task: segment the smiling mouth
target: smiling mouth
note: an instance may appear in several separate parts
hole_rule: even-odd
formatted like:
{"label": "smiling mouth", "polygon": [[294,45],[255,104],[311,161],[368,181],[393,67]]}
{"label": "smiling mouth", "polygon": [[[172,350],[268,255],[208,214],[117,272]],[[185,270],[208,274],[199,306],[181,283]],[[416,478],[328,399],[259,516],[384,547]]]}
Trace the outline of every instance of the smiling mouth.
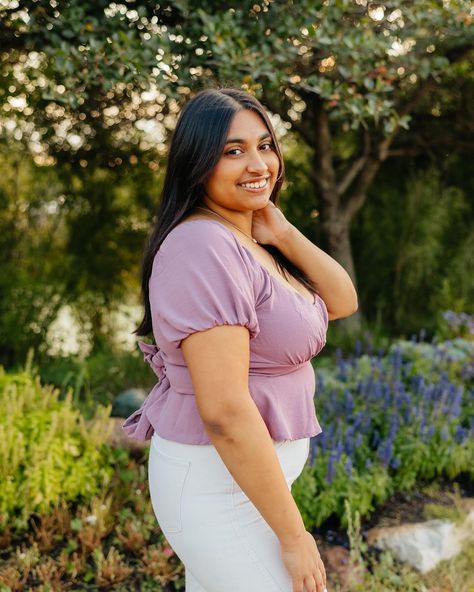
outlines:
{"label": "smiling mouth", "polygon": [[238,185],[246,189],[257,190],[262,190],[267,188],[269,184],[269,177],[267,177],[267,178],[257,182],[252,182],[242,183]]}

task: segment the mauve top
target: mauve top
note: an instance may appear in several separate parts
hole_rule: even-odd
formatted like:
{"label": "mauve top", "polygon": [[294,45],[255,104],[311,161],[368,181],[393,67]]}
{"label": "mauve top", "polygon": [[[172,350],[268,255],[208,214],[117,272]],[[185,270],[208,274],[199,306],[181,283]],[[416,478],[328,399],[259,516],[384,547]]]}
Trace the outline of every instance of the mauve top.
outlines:
{"label": "mauve top", "polygon": [[160,379],[139,409],[127,418],[122,427],[129,436],[139,440],[149,440],[155,431],[163,438],[187,444],[211,444],[198,411],[190,374],[180,348],[181,341],[190,334],[220,325],[241,325],[248,328],[250,336],[249,391],[274,441],[293,440],[314,436],[322,432],[314,408],[315,376],[310,360],[325,346],[328,323],[328,313],[324,301],[316,294],[312,303],[292,287],[275,278],[235,236],[231,231],[216,220],[196,219],[179,224],[167,235],[155,257],[149,284],[149,292],[154,340],[158,346],[138,343],[147,361]]}

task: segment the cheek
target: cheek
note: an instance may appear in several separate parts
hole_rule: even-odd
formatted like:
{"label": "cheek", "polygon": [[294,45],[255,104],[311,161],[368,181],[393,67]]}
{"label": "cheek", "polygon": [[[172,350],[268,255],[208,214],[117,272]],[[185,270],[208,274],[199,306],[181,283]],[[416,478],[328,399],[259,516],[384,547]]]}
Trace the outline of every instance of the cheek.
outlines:
{"label": "cheek", "polygon": [[267,165],[269,169],[273,171],[277,174],[280,166],[280,162],[277,155],[273,152],[268,156],[267,162]]}
{"label": "cheek", "polygon": [[224,195],[228,194],[229,183],[230,184],[234,185],[239,174],[235,172],[234,167],[224,166],[217,166],[205,185],[207,193],[217,196],[221,194]]}
{"label": "cheek", "polygon": [[215,168],[209,180],[209,185],[216,188],[224,184],[235,183],[235,181],[239,176],[239,172],[238,167],[232,165],[232,163],[224,163],[226,164],[219,165]]}

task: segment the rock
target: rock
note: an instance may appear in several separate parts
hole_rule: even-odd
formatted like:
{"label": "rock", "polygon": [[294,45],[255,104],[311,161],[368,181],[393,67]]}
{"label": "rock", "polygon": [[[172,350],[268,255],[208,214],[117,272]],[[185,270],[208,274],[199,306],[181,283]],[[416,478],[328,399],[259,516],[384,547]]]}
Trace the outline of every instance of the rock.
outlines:
{"label": "rock", "polygon": [[132,388],[124,391],[116,397],[112,405],[111,416],[114,417],[126,418],[139,408],[145,400],[147,395],[143,389],[136,388]]}
{"label": "rock", "polygon": [[466,538],[474,534],[474,509],[471,509],[462,525],[458,526],[446,520],[433,520],[422,523],[408,524],[395,527],[377,528],[371,529],[367,534],[367,543],[381,549],[389,549],[397,559],[408,563],[424,574],[434,568],[440,561],[451,558],[459,553]]}

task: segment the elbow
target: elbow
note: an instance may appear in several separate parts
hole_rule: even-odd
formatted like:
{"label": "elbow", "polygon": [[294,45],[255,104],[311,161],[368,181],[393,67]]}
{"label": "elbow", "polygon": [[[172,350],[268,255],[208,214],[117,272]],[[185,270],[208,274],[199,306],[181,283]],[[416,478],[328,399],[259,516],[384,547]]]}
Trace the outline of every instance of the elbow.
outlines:
{"label": "elbow", "polygon": [[233,420],[230,415],[226,415],[218,418],[211,418],[207,417],[206,419],[201,416],[205,429],[209,436],[229,436],[232,429],[239,425],[236,417],[234,414]]}
{"label": "elbow", "polygon": [[358,309],[358,298],[357,293],[353,287],[351,297],[347,299],[347,307],[344,315],[341,315],[345,317],[350,316],[355,313]]}
{"label": "elbow", "polygon": [[350,313],[348,314],[354,314],[358,309],[358,301],[357,294],[355,294],[353,305],[353,307]]}
{"label": "elbow", "polygon": [[350,316],[355,313],[358,309],[358,303],[357,294],[355,294],[350,300],[345,302],[344,305],[335,310],[328,311],[329,320],[335,320],[345,318]]}
{"label": "elbow", "polygon": [[225,436],[228,431],[227,429],[220,421],[218,422],[206,420],[203,419],[203,423],[206,431],[209,436],[213,435],[218,436]]}
{"label": "elbow", "polygon": [[208,405],[202,405],[198,397],[198,411],[205,428],[207,431],[217,435],[223,435],[228,433],[232,426],[238,424],[248,411],[248,406],[251,400],[249,393],[247,397],[240,396],[234,394],[232,400],[225,403],[221,401],[220,404]]}

